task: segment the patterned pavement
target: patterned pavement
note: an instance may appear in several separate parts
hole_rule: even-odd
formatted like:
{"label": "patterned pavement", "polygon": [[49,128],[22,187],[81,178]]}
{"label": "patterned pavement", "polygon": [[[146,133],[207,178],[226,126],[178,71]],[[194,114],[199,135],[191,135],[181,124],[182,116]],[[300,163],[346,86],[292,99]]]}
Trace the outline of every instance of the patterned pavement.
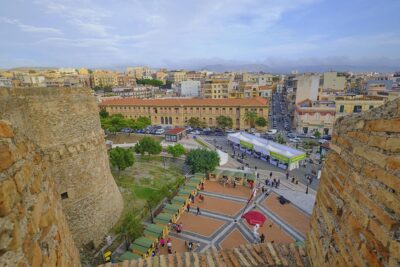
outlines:
{"label": "patterned pavement", "polygon": [[[250,188],[242,186],[233,187],[224,187],[216,182],[205,181],[205,191],[202,192],[205,198],[204,202],[191,204],[191,209],[189,213],[185,210],[178,222],[183,224],[183,230],[180,234],[173,232],[169,234],[172,239],[172,243],[173,251],[179,252],[186,251],[184,243],[190,241],[196,244],[194,252],[202,252],[209,248],[231,248],[250,243],[255,243],[252,232],[252,226],[248,225],[246,221],[241,218],[248,199],[252,192]],[[255,208],[266,216],[267,220],[264,225],[259,230],[259,234],[264,233],[267,242],[284,243],[290,243],[294,241],[304,241],[305,236],[309,226],[309,215],[304,212],[293,204],[280,205],[276,198],[278,195],[271,190],[273,189],[268,189],[268,194],[262,194],[260,189],[254,203],[254,201],[246,208],[246,212]],[[196,207],[199,206],[201,211],[201,215],[196,215]],[[162,249],[160,254],[167,254],[166,250]]]}

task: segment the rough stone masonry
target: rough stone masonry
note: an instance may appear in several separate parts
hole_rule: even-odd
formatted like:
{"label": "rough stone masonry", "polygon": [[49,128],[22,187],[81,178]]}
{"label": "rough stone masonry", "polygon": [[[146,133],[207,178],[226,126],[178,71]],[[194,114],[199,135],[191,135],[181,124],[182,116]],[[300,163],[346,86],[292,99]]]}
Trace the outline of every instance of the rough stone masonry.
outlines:
{"label": "rough stone masonry", "polygon": [[[80,88],[16,88],[12,89],[0,89],[0,119],[8,120],[12,125],[16,133],[25,136],[26,140],[35,145],[46,159],[48,176],[54,179],[57,191],[57,200],[61,201],[65,216],[77,247],[90,243],[97,245],[102,241],[105,235],[118,219],[123,207],[122,197],[110,172],[108,158],[104,141],[104,133],[101,128],[98,113],[98,108],[95,98],[88,89]],[[46,201],[44,205],[50,205]]]}
{"label": "rough stone masonry", "polygon": [[308,256],[313,266],[400,266],[400,97],[398,99],[359,115],[341,118],[336,122],[332,139],[331,151],[326,159],[323,171],[311,222],[311,228],[306,243]]}

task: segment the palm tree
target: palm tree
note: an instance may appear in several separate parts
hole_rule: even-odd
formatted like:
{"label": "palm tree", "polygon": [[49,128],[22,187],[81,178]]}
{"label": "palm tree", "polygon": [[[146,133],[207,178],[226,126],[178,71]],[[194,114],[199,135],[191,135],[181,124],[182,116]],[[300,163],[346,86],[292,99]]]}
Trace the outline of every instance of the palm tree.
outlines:
{"label": "palm tree", "polygon": [[244,115],[244,119],[249,123],[251,128],[254,128],[255,127],[255,123],[257,119],[257,113],[253,111],[247,111]]}

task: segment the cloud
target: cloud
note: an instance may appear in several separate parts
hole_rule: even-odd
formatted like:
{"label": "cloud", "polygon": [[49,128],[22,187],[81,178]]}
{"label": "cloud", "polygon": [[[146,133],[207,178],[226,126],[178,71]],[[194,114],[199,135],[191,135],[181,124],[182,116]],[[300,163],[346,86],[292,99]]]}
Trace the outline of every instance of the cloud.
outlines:
{"label": "cloud", "polygon": [[61,35],[63,34],[61,30],[55,28],[45,27],[39,27],[31,25],[24,24],[20,22],[20,21],[16,19],[13,19],[2,17],[1,16],[0,20],[7,24],[16,25],[20,30],[24,32],[35,33],[52,34]]}

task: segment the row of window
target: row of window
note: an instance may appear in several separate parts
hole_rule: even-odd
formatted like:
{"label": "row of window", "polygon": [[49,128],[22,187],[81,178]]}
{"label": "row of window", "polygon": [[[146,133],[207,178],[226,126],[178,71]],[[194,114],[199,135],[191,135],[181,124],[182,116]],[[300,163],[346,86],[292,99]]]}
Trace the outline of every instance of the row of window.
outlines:
{"label": "row of window", "polygon": [[[355,105],[353,108],[353,113],[358,113],[362,112],[362,106],[360,105]],[[339,110],[340,113],[343,113],[344,111],[345,106],[344,105],[340,105]],[[373,105],[369,105],[369,109],[375,108],[374,107]]]}

